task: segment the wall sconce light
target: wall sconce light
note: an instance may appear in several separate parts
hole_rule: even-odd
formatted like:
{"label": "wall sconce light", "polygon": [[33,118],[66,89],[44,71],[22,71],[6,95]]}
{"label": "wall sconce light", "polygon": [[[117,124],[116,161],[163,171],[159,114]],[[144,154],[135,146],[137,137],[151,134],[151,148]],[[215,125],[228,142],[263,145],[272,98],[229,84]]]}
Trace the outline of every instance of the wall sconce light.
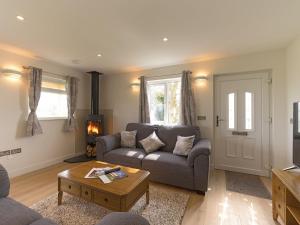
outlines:
{"label": "wall sconce light", "polygon": [[195,80],[208,80],[208,77],[206,76],[199,76],[195,77]]}
{"label": "wall sconce light", "polygon": [[20,79],[22,75],[22,73],[16,70],[8,69],[2,69],[0,72],[3,76],[13,79]]}
{"label": "wall sconce light", "polygon": [[133,87],[139,87],[141,85],[138,83],[131,83],[130,86]]}
{"label": "wall sconce light", "polygon": [[131,83],[130,85],[133,91],[135,92],[139,91],[140,83],[134,82],[135,83]]}
{"label": "wall sconce light", "polygon": [[197,86],[200,87],[205,87],[207,84],[208,77],[203,75],[201,75],[196,77],[195,76],[195,81]]}

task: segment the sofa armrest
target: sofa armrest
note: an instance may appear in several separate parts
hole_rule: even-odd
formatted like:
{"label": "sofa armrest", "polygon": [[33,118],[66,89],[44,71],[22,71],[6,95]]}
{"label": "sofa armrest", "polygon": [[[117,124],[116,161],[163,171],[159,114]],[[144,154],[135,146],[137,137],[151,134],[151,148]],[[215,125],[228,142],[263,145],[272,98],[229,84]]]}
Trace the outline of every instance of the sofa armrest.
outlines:
{"label": "sofa armrest", "polygon": [[9,179],[8,174],[5,168],[0,164],[0,198],[3,198],[8,196],[9,195],[10,183]]}
{"label": "sofa armrest", "polygon": [[103,160],[104,154],[107,152],[117,148],[120,147],[121,139],[120,133],[119,133],[112,135],[108,135],[96,138],[96,142],[97,160]]}
{"label": "sofa armrest", "polygon": [[188,156],[188,162],[189,166],[193,166],[194,164],[195,159],[200,155],[204,155],[209,156],[211,151],[211,144],[209,140],[207,139],[202,139],[197,143],[195,144]]}

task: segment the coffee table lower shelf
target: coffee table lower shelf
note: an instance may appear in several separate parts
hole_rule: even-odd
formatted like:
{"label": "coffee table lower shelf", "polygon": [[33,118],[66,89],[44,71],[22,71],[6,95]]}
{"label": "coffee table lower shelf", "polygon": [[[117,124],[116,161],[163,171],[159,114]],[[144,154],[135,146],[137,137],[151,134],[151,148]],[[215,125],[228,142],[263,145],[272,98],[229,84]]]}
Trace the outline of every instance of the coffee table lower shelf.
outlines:
{"label": "coffee table lower shelf", "polygon": [[62,205],[63,191],[74,196],[82,198],[86,200],[97,204],[108,209],[115,211],[119,211],[124,212],[129,211],[132,206],[146,193],[146,204],[149,204],[149,183],[147,178],[137,186],[130,192],[126,195],[119,195],[94,189],[84,184],[77,182],[64,178],[58,177],[58,205]]}

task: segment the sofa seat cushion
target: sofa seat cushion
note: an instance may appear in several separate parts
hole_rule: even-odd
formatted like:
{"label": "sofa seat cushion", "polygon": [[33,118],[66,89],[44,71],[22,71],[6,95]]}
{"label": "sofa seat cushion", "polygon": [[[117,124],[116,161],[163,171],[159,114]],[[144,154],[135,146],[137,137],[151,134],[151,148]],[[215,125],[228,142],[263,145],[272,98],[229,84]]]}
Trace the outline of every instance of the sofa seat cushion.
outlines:
{"label": "sofa seat cushion", "polygon": [[177,141],[177,136],[188,137],[186,136],[191,136],[195,135],[195,137],[193,145],[199,141],[200,139],[200,131],[199,127],[195,126],[159,126],[158,129],[157,134],[158,136],[165,145],[159,150],[169,152],[173,152],[174,149]]}
{"label": "sofa seat cushion", "polygon": [[107,162],[115,164],[137,168],[141,168],[142,163],[142,159],[144,158],[146,154],[144,150],[143,149],[135,148],[119,148],[110,151],[104,154],[104,160]]}
{"label": "sofa seat cushion", "polygon": [[142,168],[145,170],[150,171],[150,179],[154,181],[165,183],[185,188],[190,189],[192,188],[194,183],[193,178],[193,168],[188,165],[187,158],[182,156],[175,155],[171,153],[167,152],[159,151],[146,155],[142,162]]}
{"label": "sofa seat cushion", "polygon": [[37,220],[42,219],[42,216],[36,212],[29,208],[9,198],[1,198],[0,201],[0,225],[27,225],[32,223]]}

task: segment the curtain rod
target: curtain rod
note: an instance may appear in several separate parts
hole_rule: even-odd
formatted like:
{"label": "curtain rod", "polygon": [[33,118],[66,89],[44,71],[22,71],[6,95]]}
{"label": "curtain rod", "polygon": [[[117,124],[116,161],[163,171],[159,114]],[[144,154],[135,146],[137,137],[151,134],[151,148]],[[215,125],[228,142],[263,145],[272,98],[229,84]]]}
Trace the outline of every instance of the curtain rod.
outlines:
{"label": "curtain rod", "polygon": [[[67,77],[69,75],[60,74],[51,72],[44,70],[41,71],[44,73],[45,73],[57,76]],[[31,67],[29,66],[23,66],[23,69],[28,69]],[[79,80],[79,78],[75,77],[75,78]]]}
{"label": "curtain rod", "polygon": [[155,78],[168,77],[182,75],[182,72],[178,73],[166,74],[163,75],[151,76],[144,75],[145,78]]}

